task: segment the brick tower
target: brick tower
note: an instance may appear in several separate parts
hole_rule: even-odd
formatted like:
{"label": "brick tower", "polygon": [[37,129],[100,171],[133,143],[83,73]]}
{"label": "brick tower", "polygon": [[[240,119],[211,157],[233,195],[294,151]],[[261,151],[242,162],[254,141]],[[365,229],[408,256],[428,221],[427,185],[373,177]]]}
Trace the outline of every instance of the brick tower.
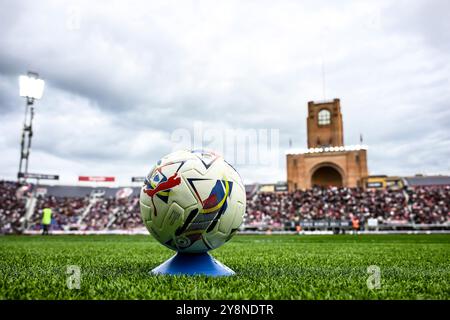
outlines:
{"label": "brick tower", "polygon": [[310,188],[314,185],[329,186],[342,186],[353,187],[362,186],[362,179],[368,175],[367,162],[367,149],[363,146],[344,146],[343,131],[343,124],[340,101],[338,98],[330,101],[318,102],[308,102],[307,133],[307,142],[308,150],[300,152],[289,152],[287,155],[287,180],[289,190],[304,189]]}

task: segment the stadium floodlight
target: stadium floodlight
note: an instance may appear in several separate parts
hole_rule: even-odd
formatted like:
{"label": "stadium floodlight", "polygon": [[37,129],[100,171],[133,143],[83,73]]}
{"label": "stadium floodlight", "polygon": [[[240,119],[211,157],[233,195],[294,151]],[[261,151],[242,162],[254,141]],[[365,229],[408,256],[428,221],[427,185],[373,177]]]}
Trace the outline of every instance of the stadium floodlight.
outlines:
{"label": "stadium floodlight", "polygon": [[[34,101],[42,98],[45,84],[44,80],[40,79],[38,73],[32,72],[28,72],[27,75],[23,75],[19,76],[19,95],[26,98],[26,108],[21,140],[21,154],[18,175],[19,182],[20,179],[27,180],[29,156],[31,147],[31,140],[33,135],[32,124],[34,113]],[[25,160],[25,167],[23,172],[22,170],[22,165]]]}
{"label": "stadium floodlight", "polygon": [[43,93],[45,84],[45,81],[39,78],[38,74],[33,72],[28,72],[28,75],[21,75],[19,78],[19,93],[21,97],[25,97],[28,99],[38,100],[42,98]]}

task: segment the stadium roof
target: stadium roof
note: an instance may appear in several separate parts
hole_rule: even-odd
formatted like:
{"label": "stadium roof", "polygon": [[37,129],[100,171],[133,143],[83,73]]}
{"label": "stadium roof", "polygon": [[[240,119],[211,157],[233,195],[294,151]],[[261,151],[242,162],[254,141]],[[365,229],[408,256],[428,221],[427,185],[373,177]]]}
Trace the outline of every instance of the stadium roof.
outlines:
{"label": "stadium roof", "polygon": [[406,177],[405,179],[407,183],[408,186],[435,186],[450,185],[450,176],[417,176],[413,177]]}

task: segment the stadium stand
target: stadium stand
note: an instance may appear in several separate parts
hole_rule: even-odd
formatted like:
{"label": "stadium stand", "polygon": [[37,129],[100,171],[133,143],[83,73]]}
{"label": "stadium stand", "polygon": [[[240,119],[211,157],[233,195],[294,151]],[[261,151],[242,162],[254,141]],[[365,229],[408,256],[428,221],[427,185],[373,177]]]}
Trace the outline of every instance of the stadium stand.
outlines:
{"label": "stadium stand", "polygon": [[[330,228],[337,227],[350,227],[350,222],[355,219],[359,220],[360,225],[364,226],[371,219],[376,219],[379,226],[386,225],[401,227],[411,225],[442,225],[450,223],[450,186],[443,187],[428,187],[410,188],[399,190],[366,190],[355,188],[339,188],[335,187],[327,188],[315,187],[309,190],[303,191],[276,193],[259,193],[247,201],[247,215],[245,221],[246,226],[258,229],[268,226],[277,229],[292,229],[298,226],[314,229],[318,221]],[[329,223],[334,221],[334,225]]]}
{"label": "stadium stand", "polygon": [[[375,229],[424,228],[450,228],[450,185],[434,185],[403,188],[399,190],[384,189],[380,190],[366,190],[357,188],[315,187],[309,190],[290,192],[260,192],[257,185],[246,187],[247,195],[247,212],[242,230],[350,230],[355,221],[363,229],[377,228]],[[53,213],[52,230],[68,231],[73,230],[90,231],[113,230],[129,230],[143,227],[139,210],[139,188],[99,188],[68,186],[37,186],[30,185],[22,186],[15,182],[7,181],[0,181],[0,230],[1,234],[16,233],[26,230],[40,230],[42,211],[45,207],[52,207]]]}
{"label": "stadium stand", "polygon": [[15,233],[19,232],[22,224],[22,219],[25,215],[26,207],[26,197],[21,197],[17,191],[21,187],[17,182],[0,181],[0,233]]}

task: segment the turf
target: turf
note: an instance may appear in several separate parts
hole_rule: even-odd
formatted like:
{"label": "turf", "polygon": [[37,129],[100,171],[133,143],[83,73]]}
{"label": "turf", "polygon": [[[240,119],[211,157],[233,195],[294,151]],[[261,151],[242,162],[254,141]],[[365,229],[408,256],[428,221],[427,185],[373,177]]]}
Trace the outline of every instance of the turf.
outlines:
{"label": "turf", "polygon": [[[156,276],[148,275],[150,270],[174,254],[148,236],[0,236],[0,299],[450,299],[450,235],[391,235],[285,236],[249,236],[241,235],[233,238],[229,243],[212,252],[216,258],[236,271],[237,275],[226,278]],[[69,265],[78,265],[81,269],[81,280],[80,289],[68,289],[66,282],[69,276],[66,272]],[[380,289],[369,289],[367,285],[368,273],[367,268],[373,264],[380,268],[381,276]]]}

